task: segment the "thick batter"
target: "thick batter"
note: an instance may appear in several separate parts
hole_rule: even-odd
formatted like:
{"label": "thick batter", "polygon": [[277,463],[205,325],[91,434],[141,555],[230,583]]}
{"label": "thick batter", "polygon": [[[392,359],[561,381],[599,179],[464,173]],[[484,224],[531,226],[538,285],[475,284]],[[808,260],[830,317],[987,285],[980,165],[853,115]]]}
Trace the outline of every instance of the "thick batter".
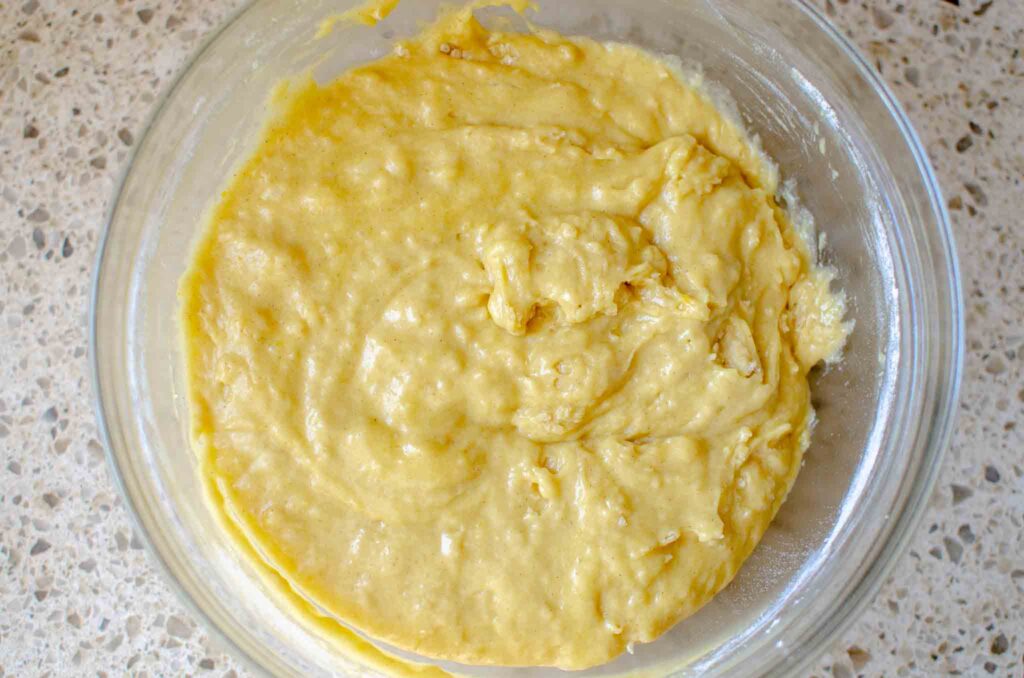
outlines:
{"label": "thick batter", "polygon": [[388,643],[429,656],[473,663],[582,668],[609,661],[633,642],[651,641],[726,585],[761,537],[797,475],[811,417],[807,372],[837,351],[845,336],[842,307],[774,199],[776,176],[746,136],[665,63],[637,49],[548,34],[488,32],[466,10],[449,15],[386,58],[349,71],[326,86],[293,82],[279,96],[280,110],[255,152],[224,190],[180,288],[194,445],[218,511],[289,585],[321,611]]}

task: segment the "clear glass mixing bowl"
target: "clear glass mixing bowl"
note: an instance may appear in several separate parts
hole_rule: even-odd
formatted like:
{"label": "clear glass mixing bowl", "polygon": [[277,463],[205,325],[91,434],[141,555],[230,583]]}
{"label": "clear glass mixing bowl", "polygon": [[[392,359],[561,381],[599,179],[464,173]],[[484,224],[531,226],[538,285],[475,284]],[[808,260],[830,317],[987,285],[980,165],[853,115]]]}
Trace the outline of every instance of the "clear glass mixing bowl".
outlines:
{"label": "clear glass mixing bowl", "polygon": [[[707,78],[730,92],[742,118],[778,163],[827,238],[819,256],[837,269],[856,326],[841,364],[815,376],[814,401],[820,419],[803,469],[777,520],[734,582],[706,607],[656,642],[588,675],[610,675],[641,667],[678,675],[777,675],[799,671],[871,599],[921,515],[951,430],[962,359],[962,305],[954,245],[938,186],[921,144],[891,93],[847,41],[805,2],[785,0],[543,0],[532,20],[566,33],[627,42],[702,65]],[[438,10],[438,0],[404,0],[388,20],[373,28],[340,29],[325,40],[310,41],[320,21],[350,4],[340,0],[261,0],[254,2],[208,42],[164,99],[124,178],[101,248],[92,308],[92,342],[98,414],[115,476],[158,562],[194,613],[255,667],[274,675],[373,675],[280,609],[248,564],[239,558],[204,502],[188,440],[175,316],[176,286],[202,215],[261,127],[267,94],[278,79],[314,68],[320,79],[387,52],[393,37],[411,33]],[[547,676],[551,670],[487,669],[479,675]]]}

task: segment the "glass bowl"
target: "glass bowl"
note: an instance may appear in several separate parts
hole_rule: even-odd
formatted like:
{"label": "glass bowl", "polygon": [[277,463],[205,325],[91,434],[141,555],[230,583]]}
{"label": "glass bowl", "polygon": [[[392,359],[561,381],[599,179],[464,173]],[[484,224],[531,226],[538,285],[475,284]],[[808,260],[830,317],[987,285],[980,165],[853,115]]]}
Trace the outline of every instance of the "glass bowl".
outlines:
{"label": "glass bowl", "polygon": [[[856,325],[841,363],[814,375],[813,394],[819,422],[797,483],[765,538],[731,585],[702,610],[653,643],[585,675],[613,675],[643,667],[659,675],[773,675],[799,672],[865,606],[902,550],[924,507],[951,431],[962,362],[962,302],[954,246],[940,191],[921,144],[892,94],[854,48],[807,3],[793,0],[543,0],[532,21],[563,32],[634,44],[701,65],[708,81],[730,93],[738,114],[796,186],[800,201],[814,216],[822,237],[819,258],[836,269]],[[376,669],[357,665],[324,636],[287,613],[253,567],[240,558],[205,503],[189,444],[176,319],[176,289],[196,231],[231,171],[252,147],[265,115],[267,96],[276,81],[314,68],[319,79],[388,52],[393,37],[410,34],[438,11],[439,0],[404,0],[392,16],[378,26],[338,29],[327,39],[311,40],[322,19],[352,4],[337,0],[261,0],[251,3],[205,45],[164,99],[137,149],[114,205],[99,256],[92,306],[92,348],[98,416],[115,478],[160,567],[197,616],[256,669],[274,675],[378,675]],[[557,670],[448,667],[480,675],[547,676]]]}

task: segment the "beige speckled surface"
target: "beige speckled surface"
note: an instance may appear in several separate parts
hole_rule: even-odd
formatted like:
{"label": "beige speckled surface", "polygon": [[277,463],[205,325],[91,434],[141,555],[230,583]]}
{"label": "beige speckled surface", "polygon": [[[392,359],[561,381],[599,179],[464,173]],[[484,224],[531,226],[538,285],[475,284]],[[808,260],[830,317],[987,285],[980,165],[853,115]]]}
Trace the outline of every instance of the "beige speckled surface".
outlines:
{"label": "beige speckled surface", "polygon": [[[0,3],[0,676],[71,675],[246,675],[244,668],[214,645],[155,573],[109,479],[93,418],[86,352],[87,292],[99,234],[117,177],[159,94],[205,36],[242,0],[14,0]],[[1024,322],[1024,3],[1019,0],[920,0],[871,4],[818,0],[818,5],[864,50],[893,86],[924,140],[948,199],[963,269],[968,348],[957,432],[926,517],[895,573],[866,613],[815,665],[814,675],[1024,675]]]}

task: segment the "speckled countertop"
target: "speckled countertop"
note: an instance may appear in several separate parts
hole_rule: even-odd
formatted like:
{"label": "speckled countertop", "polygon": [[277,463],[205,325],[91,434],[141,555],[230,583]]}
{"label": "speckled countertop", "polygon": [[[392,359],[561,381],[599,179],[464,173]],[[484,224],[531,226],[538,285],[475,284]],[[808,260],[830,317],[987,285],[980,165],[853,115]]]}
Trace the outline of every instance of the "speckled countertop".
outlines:
{"label": "speckled countertop", "polygon": [[[117,178],[159,94],[208,32],[240,5],[240,0],[10,0],[0,3],[0,676],[245,675],[246,670],[212,643],[155,572],[110,480],[93,418],[87,359],[87,295],[98,237]],[[960,251],[966,304],[967,358],[956,434],[925,519],[894,574],[865,614],[817,663],[813,675],[1024,675],[1024,258],[1024,3],[1019,0],[923,0],[872,3],[816,0],[830,18],[857,43],[894,87],[922,136],[946,194]]]}

